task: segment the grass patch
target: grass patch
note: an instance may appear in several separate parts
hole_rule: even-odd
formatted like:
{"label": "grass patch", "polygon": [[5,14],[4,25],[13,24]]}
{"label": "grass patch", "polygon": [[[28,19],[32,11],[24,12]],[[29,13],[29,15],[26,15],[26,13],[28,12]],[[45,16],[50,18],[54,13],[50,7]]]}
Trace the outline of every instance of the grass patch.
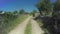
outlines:
{"label": "grass patch", "polygon": [[32,26],[30,22],[31,22],[30,20],[26,28],[25,33],[26,34],[31,34]]}

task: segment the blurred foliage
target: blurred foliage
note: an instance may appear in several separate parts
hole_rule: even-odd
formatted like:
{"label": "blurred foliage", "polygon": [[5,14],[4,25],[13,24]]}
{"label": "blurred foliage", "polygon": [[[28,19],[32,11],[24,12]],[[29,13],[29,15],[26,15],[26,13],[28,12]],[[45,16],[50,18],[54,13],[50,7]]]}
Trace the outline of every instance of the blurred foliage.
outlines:
{"label": "blurred foliage", "polygon": [[[0,34],[4,34],[5,31],[5,29],[9,28],[9,27],[11,27],[11,24],[14,24],[10,22],[15,20],[15,19],[17,19],[17,15],[12,14],[11,12],[5,12],[4,14],[0,14],[1,16],[0,17],[3,17],[1,19],[3,19],[3,22],[2,21],[0,25],[1,27],[0,26],[1,30],[0,30]],[[1,31],[2,30],[2,31]],[[2,32],[3,31],[3,32]]]}
{"label": "blurred foliage", "polygon": [[22,8],[19,12],[19,14],[25,14],[26,13]]}
{"label": "blurred foliage", "polygon": [[[57,32],[59,28],[59,31],[60,31],[59,27],[57,25],[59,25],[60,23],[59,23],[60,22],[59,20],[60,20],[60,7],[59,6],[60,6],[60,0],[56,0],[56,2],[53,3],[52,2],[50,2],[50,0],[39,0],[39,3],[36,5],[40,13],[40,15],[42,15],[43,17],[40,17],[42,19],[43,26],[42,27],[45,29],[45,31],[48,31],[48,33],[46,32],[46,34],[57,34]],[[53,13],[51,14],[52,15],[51,17],[50,16],[46,16],[47,15],[51,13]],[[45,16],[42,14],[45,13]],[[58,32],[60,34],[60,32]],[[58,24],[55,24],[58,23]],[[58,21],[56,22],[56,21]],[[57,29],[56,28],[57,27]],[[55,26],[56,26],[56,27]]]}
{"label": "blurred foliage", "polygon": [[53,9],[54,10],[53,14],[60,15],[60,0],[56,0],[56,2],[52,5],[54,6]]}
{"label": "blurred foliage", "polygon": [[34,11],[30,12],[30,15],[34,15],[32,14],[39,12],[36,10],[32,10]]}
{"label": "blurred foliage", "polygon": [[44,15],[42,13],[46,12],[45,13],[45,15],[48,15],[49,13],[50,10],[51,12],[52,5],[50,1],[51,0],[40,0],[40,2],[36,5],[39,10],[41,15]]}
{"label": "blurred foliage", "polygon": [[13,14],[17,14],[18,12],[19,11],[14,11]]}
{"label": "blurred foliage", "polygon": [[[24,20],[27,16],[23,15],[19,15],[17,11],[13,12],[5,12],[4,14],[0,14],[0,17],[2,17],[0,20],[3,22],[0,22],[0,34],[6,34],[11,30],[17,25]],[[1,20],[2,19],[4,20]]]}

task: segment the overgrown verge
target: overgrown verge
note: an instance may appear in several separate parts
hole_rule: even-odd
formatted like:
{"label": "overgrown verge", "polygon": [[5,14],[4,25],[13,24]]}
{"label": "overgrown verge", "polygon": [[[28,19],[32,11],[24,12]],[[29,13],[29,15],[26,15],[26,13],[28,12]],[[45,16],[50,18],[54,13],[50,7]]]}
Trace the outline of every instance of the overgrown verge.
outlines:
{"label": "overgrown verge", "polygon": [[26,34],[31,34],[32,26],[30,22],[31,22],[30,20],[26,28],[25,33]]}
{"label": "overgrown verge", "polygon": [[4,19],[4,23],[3,23],[1,28],[2,30],[0,30],[1,31],[2,31],[1,34],[8,34],[8,32],[12,30],[13,28],[14,30],[14,26],[15,27],[28,17],[28,16],[21,15],[23,16],[14,15],[10,14],[12,15],[8,14],[5,14],[3,15]]}
{"label": "overgrown verge", "polygon": [[27,16],[23,16],[19,17],[13,21],[9,22],[12,23],[8,26],[10,27],[6,29],[7,31],[8,32],[13,29],[15,28],[13,27],[15,27],[27,18]]}

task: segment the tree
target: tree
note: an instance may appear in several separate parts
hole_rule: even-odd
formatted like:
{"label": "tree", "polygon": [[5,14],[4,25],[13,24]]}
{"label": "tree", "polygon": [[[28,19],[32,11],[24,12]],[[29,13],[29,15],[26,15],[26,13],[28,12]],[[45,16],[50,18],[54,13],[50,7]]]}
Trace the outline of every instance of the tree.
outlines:
{"label": "tree", "polygon": [[56,2],[54,4],[53,10],[54,10],[53,14],[59,14],[60,8],[60,0],[56,0]]}
{"label": "tree", "polygon": [[36,5],[39,10],[41,15],[44,15],[42,14],[44,11],[46,15],[49,14],[50,9],[51,11],[52,6],[50,2],[50,0],[40,0],[40,2]]}
{"label": "tree", "polygon": [[16,14],[19,12],[17,11],[12,12],[15,14]]}
{"label": "tree", "polygon": [[19,14],[25,14],[25,12],[22,8],[22,10],[20,10]]}
{"label": "tree", "polygon": [[36,11],[38,10],[32,10],[34,11],[30,12],[30,16],[31,15],[38,12]]}

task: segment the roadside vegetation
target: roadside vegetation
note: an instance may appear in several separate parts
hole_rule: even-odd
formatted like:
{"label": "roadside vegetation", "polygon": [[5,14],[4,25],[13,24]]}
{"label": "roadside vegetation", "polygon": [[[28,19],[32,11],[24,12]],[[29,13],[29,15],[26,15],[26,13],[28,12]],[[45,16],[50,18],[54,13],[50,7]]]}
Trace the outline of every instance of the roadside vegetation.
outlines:
{"label": "roadside vegetation", "polygon": [[[5,12],[5,13],[0,12],[0,17],[1,17],[0,20],[2,20],[0,21],[0,34],[6,34],[9,33],[11,30],[14,29],[18,24],[20,24],[22,21],[24,21],[25,19],[28,18],[28,15],[26,15],[25,13],[23,13],[23,10],[21,14],[18,11],[14,11],[14,12]],[[23,14],[22,13],[23,13]],[[2,22],[1,21],[2,21]]]}
{"label": "roadside vegetation", "polygon": [[[55,2],[51,2],[51,0],[39,0],[39,1],[36,6],[37,6],[38,10],[39,10],[40,16],[37,16],[37,20],[38,19],[42,19],[38,21],[41,21],[39,22],[40,26],[42,24],[40,22],[42,21],[43,26],[42,26],[46,33],[44,34],[60,34],[60,29],[59,24],[60,26],[59,21],[60,23],[59,19],[60,21],[59,17],[60,19],[60,6],[59,8],[60,4],[60,0],[56,0]],[[40,18],[38,18],[38,17],[39,17]],[[55,28],[55,26],[56,26],[56,27]],[[56,30],[56,28],[57,28],[57,29]]]}
{"label": "roadside vegetation", "polygon": [[15,28],[13,27],[15,27],[27,18],[29,16],[21,16],[19,17],[14,20],[9,22],[9,24],[5,27],[7,27],[5,31],[7,32],[7,33],[13,29]]}
{"label": "roadside vegetation", "polygon": [[31,22],[30,20],[29,23],[27,25],[25,32],[25,34],[31,34],[32,27]]}

